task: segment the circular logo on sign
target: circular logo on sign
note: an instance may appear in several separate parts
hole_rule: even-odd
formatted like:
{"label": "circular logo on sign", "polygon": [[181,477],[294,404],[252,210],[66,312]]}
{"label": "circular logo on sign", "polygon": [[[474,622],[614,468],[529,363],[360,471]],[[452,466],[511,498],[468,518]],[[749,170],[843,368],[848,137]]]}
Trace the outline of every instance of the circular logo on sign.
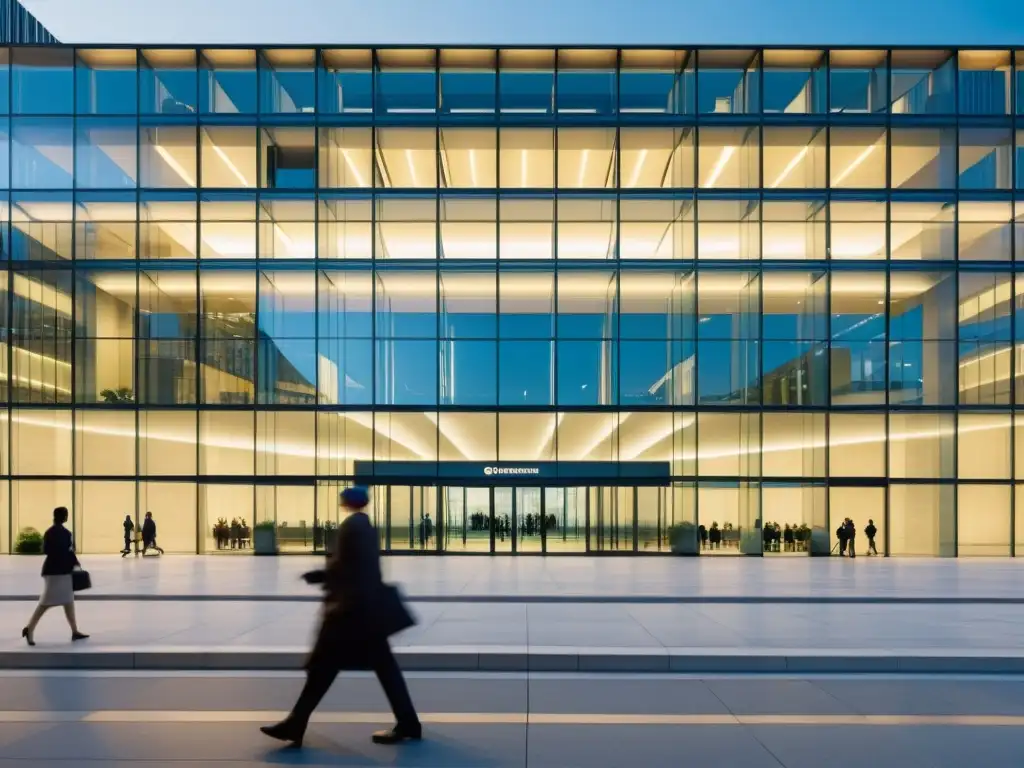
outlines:
{"label": "circular logo on sign", "polygon": [[484,474],[489,476],[493,474],[493,468],[488,466],[484,468]]}

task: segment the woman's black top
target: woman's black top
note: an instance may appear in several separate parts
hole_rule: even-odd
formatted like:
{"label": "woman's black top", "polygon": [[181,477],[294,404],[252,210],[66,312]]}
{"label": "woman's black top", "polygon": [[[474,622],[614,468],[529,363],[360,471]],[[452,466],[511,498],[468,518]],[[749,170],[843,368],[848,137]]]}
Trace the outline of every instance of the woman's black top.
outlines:
{"label": "woman's black top", "polygon": [[46,531],[43,537],[43,553],[45,557],[42,569],[42,576],[70,575],[75,567],[80,564],[74,551],[73,536],[63,525],[55,524]]}

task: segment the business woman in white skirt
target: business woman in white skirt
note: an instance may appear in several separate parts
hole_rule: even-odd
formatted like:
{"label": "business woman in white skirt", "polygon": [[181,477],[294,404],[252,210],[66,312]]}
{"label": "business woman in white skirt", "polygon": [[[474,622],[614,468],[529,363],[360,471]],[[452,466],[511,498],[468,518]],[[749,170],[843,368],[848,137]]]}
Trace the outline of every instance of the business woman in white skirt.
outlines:
{"label": "business woman in white skirt", "polygon": [[72,641],[84,640],[89,636],[79,631],[75,614],[72,572],[79,564],[74,548],[73,536],[63,525],[68,519],[68,511],[66,507],[56,507],[53,513],[53,524],[43,535],[43,551],[45,558],[42,569],[44,588],[39,602],[28,624],[22,631],[22,635],[30,646],[35,646],[34,631],[39,621],[49,608],[62,605],[67,620],[72,632]]}

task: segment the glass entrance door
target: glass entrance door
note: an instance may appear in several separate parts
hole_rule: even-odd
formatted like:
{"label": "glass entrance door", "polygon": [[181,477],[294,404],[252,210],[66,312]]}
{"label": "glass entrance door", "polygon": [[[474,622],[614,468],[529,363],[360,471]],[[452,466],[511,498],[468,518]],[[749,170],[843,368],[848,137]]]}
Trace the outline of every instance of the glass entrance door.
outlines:
{"label": "glass entrance door", "polygon": [[544,524],[546,517],[544,505],[544,497],[549,489],[530,487],[520,487],[515,489],[515,507],[517,528],[514,546],[516,552],[540,553],[544,551]]}
{"label": "glass entrance door", "polygon": [[498,553],[511,553],[516,551],[513,539],[516,522],[516,506],[515,489],[508,487],[492,488],[493,495],[491,509],[491,525],[494,532],[493,539],[493,552]]}
{"label": "glass entrance door", "polygon": [[374,499],[383,499],[387,525],[386,546],[389,551],[437,550],[437,536],[436,523],[437,519],[436,486],[395,486],[380,486],[374,489]]}
{"label": "glass entrance door", "polygon": [[587,487],[545,488],[545,505],[547,513],[547,527],[545,537],[545,551],[549,553],[570,553],[586,551]]}
{"label": "glass entrance door", "polygon": [[439,519],[438,530],[440,548],[446,552],[476,552],[487,553],[491,551],[491,493],[489,488],[458,486],[448,486],[441,489],[442,514]]}

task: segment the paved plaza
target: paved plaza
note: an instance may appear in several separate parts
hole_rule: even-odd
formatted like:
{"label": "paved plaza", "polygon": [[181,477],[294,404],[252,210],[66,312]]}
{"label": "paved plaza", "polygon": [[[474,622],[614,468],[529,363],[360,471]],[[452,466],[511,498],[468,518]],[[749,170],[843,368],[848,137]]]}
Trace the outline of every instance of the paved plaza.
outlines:
{"label": "paved plaza", "polygon": [[[720,672],[957,672],[1024,673],[1023,568],[1014,561],[741,559],[621,558],[390,558],[385,565],[389,578],[403,585],[420,623],[394,639],[404,665],[410,669],[438,670]],[[0,625],[11,629],[0,638],[0,668],[237,669],[294,669],[300,664],[316,626],[319,592],[301,583],[299,573],[320,563],[318,558],[165,557],[140,559],[92,557],[88,562],[95,586],[77,606],[81,624],[93,637],[71,647],[61,615],[53,611],[37,631],[37,648],[27,648],[16,631],[25,623],[40,584],[36,558],[2,558],[4,598],[0,600]]]}
{"label": "paved plaza", "polygon": [[624,765],[708,768],[944,768],[1017,766],[1024,749],[1024,679],[973,677],[681,676],[506,674],[410,674],[409,685],[425,725],[425,741],[395,748],[371,745],[370,732],[389,724],[390,714],[376,681],[363,673],[341,676],[314,719],[302,750],[283,749],[257,732],[257,727],[281,717],[295,698],[301,682],[295,673],[26,673],[0,672],[0,767],[36,768],[210,766],[233,768],[258,765],[347,766],[398,766],[444,768],[620,768]]}
{"label": "paved plaza", "polygon": [[[606,600],[687,602],[740,600],[847,601],[1024,601],[1024,561],[1008,559],[923,559],[770,557],[508,557],[495,556],[399,557],[384,558],[385,578],[401,585],[410,599],[466,601],[565,601]],[[303,556],[262,557],[258,556],[158,556],[152,557],[89,556],[82,559],[95,585],[86,598],[165,599],[285,598],[316,599],[318,595],[300,580],[301,573],[323,565],[323,557]],[[40,588],[40,560],[29,557],[0,557],[0,598],[36,599]]]}

